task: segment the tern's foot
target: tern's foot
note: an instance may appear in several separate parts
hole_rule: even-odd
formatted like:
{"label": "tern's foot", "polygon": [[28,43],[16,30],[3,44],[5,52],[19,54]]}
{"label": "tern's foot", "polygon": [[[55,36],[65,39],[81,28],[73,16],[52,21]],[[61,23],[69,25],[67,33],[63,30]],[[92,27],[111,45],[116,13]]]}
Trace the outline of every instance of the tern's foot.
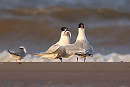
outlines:
{"label": "tern's foot", "polygon": [[61,61],[62,63],[62,58],[59,58]]}
{"label": "tern's foot", "polygon": [[18,64],[22,64],[22,62],[18,62]]}

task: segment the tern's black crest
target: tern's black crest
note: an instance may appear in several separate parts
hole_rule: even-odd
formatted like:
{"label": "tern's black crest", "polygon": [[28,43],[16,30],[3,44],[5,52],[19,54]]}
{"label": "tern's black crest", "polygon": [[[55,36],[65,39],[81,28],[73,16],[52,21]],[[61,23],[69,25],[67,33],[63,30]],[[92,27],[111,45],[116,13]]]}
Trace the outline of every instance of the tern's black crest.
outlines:
{"label": "tern's black crest", "polygon": [[84,28],[84,24],[82,23],[80,23],[78,28]]}
{"label": "tern's black crest", "polygon": [[18,49],[22,49],[24,48],[20,48]]}
{"label": "tern's black crest", "polygon": [[61,30],[64,31],[69,31],[67,27],[61,27]]}

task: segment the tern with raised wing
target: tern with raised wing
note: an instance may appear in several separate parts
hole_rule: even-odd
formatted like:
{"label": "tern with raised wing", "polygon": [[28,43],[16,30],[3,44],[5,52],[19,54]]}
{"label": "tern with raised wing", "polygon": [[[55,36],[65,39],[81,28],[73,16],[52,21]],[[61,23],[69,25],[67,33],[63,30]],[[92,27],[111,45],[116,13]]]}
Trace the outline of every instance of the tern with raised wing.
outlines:
{"label": "tern with raised wing", "polygon": [[[78,29],[78,35],[75,43],[74,44],[70,44],[66,46],[66,53],[70,54],[74,54],[83,58],[84,58],[84,63],[86,59],[86,56],[93,56],[93,48],[88,41],[85,35],[85,31],[84,24],[82,23],[80,23]],[[78,56],[77,58],[77,63],[78,61]]]}
{"label": "tern with raised wing", "polygon": [[26,53],[26,48],[22,46],[20,46],[18,51],[14,51],[8,50],[8,51],[12,56],[14,60],[16,60],[17,63],[17,60],[20,60],[21,63],[21,59],[23,59],[25,57]]}
{"label": "tern with raised wing", "polygon": [[65,50],[65,46],[68,44],[70,44],[71,33],[70,32],[67,27],[62,27],[61,29],[61,33],[60,40],[55,44],[50,47],[47,51],[39,53],[33,54],[31,55],[34,55],[39,56],[43,58],[54,59],[60,59],[62,63],[62,58],[65,57],[63,58],[68,58],[74,55],[68,54],[67,54]]}

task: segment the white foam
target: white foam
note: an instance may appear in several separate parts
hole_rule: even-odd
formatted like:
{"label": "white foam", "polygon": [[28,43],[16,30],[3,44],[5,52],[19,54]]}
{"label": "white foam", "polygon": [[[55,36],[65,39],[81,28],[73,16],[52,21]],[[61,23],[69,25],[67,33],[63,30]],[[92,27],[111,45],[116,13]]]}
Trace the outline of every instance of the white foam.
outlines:
{"label": "white foam", "polygon": [[[112,53],[107,55],[103,55],[99,53],[97,53],[92,57],[88,57],[86,58],[86,62],[122,62],[120,61],[126,62],[130,62],[130,54],[124,54]],[[58,59],[45,59],[35,56],[33,56],[29,54],[28,53],[22,61],[25,62],[60,62],[60,60]],[[0,62],[15,62],[15,60],[13,60],[12,56],[6,51],[4,51],[0,53]],[[72,57],[74,58],[68,58],[70,59],[64,58],[63,57],[63,62],[77,62],[77,56]],[[79,58],[79,62],[83,62],[84,59],[83,58]]]}

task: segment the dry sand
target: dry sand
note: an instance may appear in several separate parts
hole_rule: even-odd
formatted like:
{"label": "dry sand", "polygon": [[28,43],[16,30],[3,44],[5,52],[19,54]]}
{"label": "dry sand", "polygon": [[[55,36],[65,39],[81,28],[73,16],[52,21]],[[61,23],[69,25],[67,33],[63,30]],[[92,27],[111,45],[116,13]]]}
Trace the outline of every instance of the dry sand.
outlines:
{"label": "dry sand", "polygon": [[31,62],[33,63],[24,63],[20,64],[16,63],[0,63],[0,87],[41,87],[45,86],[60,87],[113,87],[111,86],[120,87],[130,87],[130,63],[121,62],[119,63],[75,63],[59,63],[61,62],[53,63],[52,62],[46,63],[35,63]]}

